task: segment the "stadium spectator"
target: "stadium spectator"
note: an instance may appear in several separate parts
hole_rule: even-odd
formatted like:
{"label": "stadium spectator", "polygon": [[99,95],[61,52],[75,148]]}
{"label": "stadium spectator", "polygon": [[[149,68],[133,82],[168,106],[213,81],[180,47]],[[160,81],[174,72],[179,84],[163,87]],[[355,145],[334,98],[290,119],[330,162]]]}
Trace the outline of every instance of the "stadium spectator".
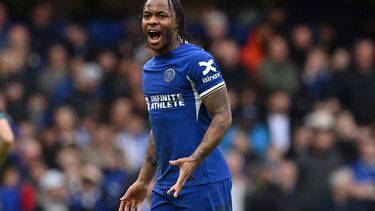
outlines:
{"label": "stadium spectator", "polygon": [[273,92],[281,90],[287,92],[291,97],[296,93],[300,83],[298,71],[293,61],[289,60],[289,48],[285,39],[278,35],[276,35],[271,37],[268,41],[267,46],[267,56],[260,67],[259,74],[259,80],[261,92],[262,93],[261,97],[263,100],[268,98]]}
{"label": "stadium spectator", "polygon": [[319,100],[327,98],[330,90],[331,74],[329,67],[329,62],[327,54],[323,49],[313,49],[308,52],[302,75],[302,82],[303,86],[302,91],[306,93],[302,95],[311,101],[309,104],[313,104],[317,100]]}
{"label": "stadium spectator", "polygon": [[215,9],[209,9],[204,11],[202,14],[202,20],[205,32],[205,33],[207,37],[205,41],[204,47],[210,49],[214,43],[222,40],[228,36],[228,19],[227,15],[223,12]]}
{"label": "stadium spectator", "polygon": [[5,210],[16,210],[14,211],[23,210],[31,210],[35,207],[36,201],[36,190],[34,187],[22,180],[21,171],[17,167],[12,165],[7,165],[9,166],[5,166],[3,173],[1,176],[0,199],[0,209]]}
{"label": "stadium spectator", "polygon": [[359,154],[357,144],[358,146],[359,136],[359,129],[352,114],[350,112],[346,111],[342,111],[336,116],[335,125],[335,133],[337,138],[336,145],[336,146],[339,151],[345,162],[346,163],[351,163],[356,160],[358,159]]}
{"label": "stadium spectator", "polygon": [[353,173],[353,183],[355,184],[352,188],[353,196],[358,199],[366,202],[366,206],[368,210],[374,209],[375,205],[373,194],[375,190],[375,187],[373,186],[375,179],[375,140],[372,134],[368,137],[364,137],[364,139],[360,139],[358,145],[360,155],[359,159],[351,164],[351,169]]}
{"label": "stadium spectator", "polygon": [[302,209],[308,211],[318,210],[321,205],[321,201],[328,189],[328,178],[331,172],[342,163],[342,159],[334,146],[336,135],[333,133],[334,117],[326,111],[322,110],[318,110],[308,115],[306,121],[306,125],[314,130],[314,134],[308,150],[304,153],[300,154],[296,159],[300,176],[300,197]]}
{"label": "stadium spectator", "polygon": [[362,211],[366,210],[365,206],[357,199],[353,198],[351,189],[353,184],[353,180],[352,173],[349,168],[345,167],[341,167],[334,170],[331,174],[328,181],[330,190],[330,194],[328,196],[323,202],[320,210],[324,211],[339,210]]}
{"label": "stadium spectator", "polygon": [[68,198],[64,175],[61,171],[53,169],[45,172],[40,180],[39,185],[38,183],[39,190],[37,206],[35,208],[36,211],[59,210],[62,211],[69,211],[68,202]]}
{"label": "stadium spectator", "polygon": [[349,70],[344,72],[336,77],[335,82],[336,94],[344,106],[351,110],[356,118],[356,120],[359,124],[369,124],[374,122],[375,118],[375,110],[373,109],[375,106],[375,88],[374,55],[375,53],[373,40],[365,39],[361,39],[354,44],[353,51],[353,65]]}
{"label": "stadium spectator", "polygon": [[8,9],[4,3],[2,1],[0,4],[0,49],[3,49],[7,43],[6,38],[7,31],[10,25],[8,15]]}
{"label": "stadium spectator", "polygon": [[247,73],[243,65],[239,61],[239,49],[238,44],[233,40],[229,39],[225,39],[218,42],[214,42],[211,47],[211,51],[218,61],[221,67],[222,73],[226,80],[227,85],[238,92],[251,87],[254,86],[250,81],[249,75]]}
{"label": "stadium spectator", "polygon": [[246,67],[251,79],[254,84],[258,85],[257,77],[259,69],[262,63],[266,53],[266,43],[267,41],[273,33],[272,28],[268,23],[261,23],[251,31],[248,36],[247,41],[241,50],[241,61]]}
{"label": "stadium spectator", "polygon": [[290,118],[291,100],[290,96],[285,92],[281,91],[277,91],[271,94],[267,100],[266,121],[270,139],[270,146],[271,146],[282,154],[285,154],[289,150],[291,142],[291,127],[292,127]]}
{"label": "stadium spectator", "polygon": [[311,49],[312,48],[314,43],[312,30],[306,25],[301,24],[294,27],[291,33],[291,48],[290,52],[292,60],[297,64],[299,68],[303,68],[308,53]]}
{"label": "stadium spectator", "polygon": [[332,54],[331,63],[331,65],[330,65],[333,72],[336,73],[340,72],[345,71],[349,68],[350,62],[350,56],[348,50],[344,48],[336,48]]}
{"label": "stadium spectator", "polygon": [[48,60],[46,61],[46,65],[43,69],[38,78],[38,86],[39,90],[49,97],[53,94],[59,84],[60,85],[63,81],[67,79],[68,75],[68,63],[69,59],[67,51],[64,45],[56,43],[49,46],[48,51]]}
{"label": "stadium spectator", "polygon": [[54,13],[55,13],[53,5],[47,1],[40,1],[35,4],[31,10],[30,15],[29,29],[31,38],[31,47],[32,51],[38,55],[40,59],[45,58],[49,45],[54,41],[59,40],[59,34],[56,29],[54,25],[56,23],[54,20]]}

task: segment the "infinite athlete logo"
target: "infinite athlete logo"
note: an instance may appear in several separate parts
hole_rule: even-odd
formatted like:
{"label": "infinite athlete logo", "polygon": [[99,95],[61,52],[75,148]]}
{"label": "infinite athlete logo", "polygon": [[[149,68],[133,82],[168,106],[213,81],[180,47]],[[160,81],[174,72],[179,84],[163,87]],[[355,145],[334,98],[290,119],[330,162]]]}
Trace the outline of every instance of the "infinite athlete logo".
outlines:
{"label": "infinite athlete logo", "polygon": [[216,68],[212,66],[214,62],[213,59],[211,59],[207,62],[202,61],[200,63],[199,61],[199,66],[202,66],[200,67],[204,66],[206,67],[204,71],[203,70],[203,74],[204,76],[208,74],[210,71],[217,72]]}
{"label": "infinite athlete logo", "polygon": [[185,106],[183,95],[180,93],[176,94],[166,94],[156,95],[146,96],[145,99],[148,109],[149,110],[157,110],[174,108],[183,107]]}
{"label": "infinite athlete logo", "polygon": [[164,78],[165,82],[169,83],[170,82],[174,79],[175,75],[175,70],[171,68],[170,68],[166,70],[164,74]]}

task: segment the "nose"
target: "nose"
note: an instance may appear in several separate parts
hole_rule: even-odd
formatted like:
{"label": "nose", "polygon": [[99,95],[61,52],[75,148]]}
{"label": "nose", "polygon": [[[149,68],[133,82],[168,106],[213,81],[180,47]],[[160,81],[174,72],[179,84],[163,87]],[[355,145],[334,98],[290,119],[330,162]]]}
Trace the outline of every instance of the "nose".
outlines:
{"label": "nose", "polygon": [[154,15],[152,15],[149,20],[148,23],[150,25],[156,25],[158,22],[157,17]]}

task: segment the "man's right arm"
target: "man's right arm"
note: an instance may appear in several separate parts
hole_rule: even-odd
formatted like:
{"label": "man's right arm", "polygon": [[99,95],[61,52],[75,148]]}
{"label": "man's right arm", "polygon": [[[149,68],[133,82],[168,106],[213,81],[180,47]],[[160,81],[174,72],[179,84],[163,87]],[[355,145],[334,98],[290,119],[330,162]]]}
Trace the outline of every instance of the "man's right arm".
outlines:
{"label": "man's right arm", "polygon": [[152,130],[151,129],[149,137],[149,141],[147,149],[146,157],[144,161],[143,165],[138,178],[137,180],[144,183],[148,185],[151,181],[156,171],[157,166],[156,155],[154,139]]}
{"label": "man's right arm", "polygon": [[146,156],[138,178],[135,183],[131,185],[124,195],[120,200],[121,200],[119,211],[125,211],[136,210],[134,209],[140,210],[141,203],[143,202],[147,195],[149,185],[156,171],[157,165],[156,158],[156,154],[153,134],[151,129],[149,137],[149,141]]}
{"label": "man's right arm", "polygon": [[6,114],[0,112],[0,166],[4,161],[10,149],[14,142],[14,135],[7,119]]}

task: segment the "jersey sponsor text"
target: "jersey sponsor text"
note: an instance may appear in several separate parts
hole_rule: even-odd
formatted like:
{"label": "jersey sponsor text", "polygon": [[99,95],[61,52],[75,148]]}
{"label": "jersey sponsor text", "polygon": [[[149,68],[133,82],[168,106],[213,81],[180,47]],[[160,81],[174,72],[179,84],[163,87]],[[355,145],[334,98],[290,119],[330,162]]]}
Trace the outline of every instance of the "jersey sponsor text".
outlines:
{"label": "jersey sponsor text", "polygon": [[183,97],[181,93],[177,94],[172,94],[154,95],[145,97],[146,103],[149,111],[150,110],[155,110],[171,108],[181,107],[185,106],[185,103]]}

